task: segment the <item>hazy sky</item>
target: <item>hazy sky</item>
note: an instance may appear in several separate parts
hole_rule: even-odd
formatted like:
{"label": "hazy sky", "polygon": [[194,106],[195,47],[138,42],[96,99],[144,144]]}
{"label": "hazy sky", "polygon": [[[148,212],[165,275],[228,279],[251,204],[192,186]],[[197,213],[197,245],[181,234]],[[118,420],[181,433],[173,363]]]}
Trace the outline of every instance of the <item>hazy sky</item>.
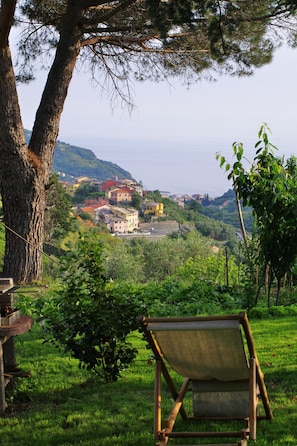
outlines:
{"label": "hazy sky", "polygon": [[[147,82],[133,85],[133,96],[136,108],[130,115],[127,109],[119,108],[112,110],[108,98],[103,97],[99,88],[93,88],[87,75],[76,72],[69,91],[61,122],[59,139],[74,145],[92,149],[98,158],[116,163],[130,172],[138,180],[142,180],[146,188],[165,190],[177,193],[209,193],[214,197],[231,187],[215,159],[215,154],[218,150],[232,162],[232,145],[234,141],[243,142],[249,159],[253,159],[257,133],[262,123],[267,122],[272,132],[270,139],[279,149],[278,154],[289,156],[297,153],[296,135],[297,123],[297,51],[284,48],[276,52],[272,63],[256,71],[252,77],[239,78],[221,77],[215,82],[201,81],[187,89],[179,84],[177,79],[173,80],[173,85]],[[31,85],[19,87],[22,115],[25,128],[31,129],[43,86],[43,80],[41,75],[38,81]]]}

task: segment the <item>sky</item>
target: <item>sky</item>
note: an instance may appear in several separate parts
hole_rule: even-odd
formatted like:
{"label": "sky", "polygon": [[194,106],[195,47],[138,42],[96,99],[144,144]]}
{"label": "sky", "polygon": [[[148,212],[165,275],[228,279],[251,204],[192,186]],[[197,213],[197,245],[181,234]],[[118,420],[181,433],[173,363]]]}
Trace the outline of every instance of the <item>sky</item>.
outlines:
{"label": "sky", "polygon": [[[135,107],[131,114],[127,108],[120,107],[113,109],[108,98],[103,96],[100,88],[94,88],[87,74],[76,71],[71,84],[61,120],[59,140],[92,150],[100,160],[111,161],[128,170],[137,181],[142,181],[145,188],[179,194],[207,193],[213,197],[220,196],[231,187],[226,174],[220,167],[215,155],[218,151],[231,163],[233,153],[232,142],[243,142],[247,159],[251,162],[255,155],[255,145],[259,129],[263,123],[267,123],[271,131],[270,141],[278,147],[278,155],[288,157],[297,153],[296,133],[297,127],[297,50],[282,48],[276,51],[272,63],[259,69],[250,77],[219,77],[216,82],[202,80],[188,88],[181,85],[177,79],[172,80],[172,84],[146,82],[133,84],[132,91]],[[29,85],[18,86],[24,127],[30,130],[33,124],[36,111],[44,84],[45,74],[40,73],[37,81]]]}

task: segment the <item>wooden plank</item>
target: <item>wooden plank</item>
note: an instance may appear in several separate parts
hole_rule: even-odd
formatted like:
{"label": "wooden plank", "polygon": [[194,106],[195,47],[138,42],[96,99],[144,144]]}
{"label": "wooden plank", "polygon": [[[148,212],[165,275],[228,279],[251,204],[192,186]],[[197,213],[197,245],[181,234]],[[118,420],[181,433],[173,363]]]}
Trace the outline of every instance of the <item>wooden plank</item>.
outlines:
{"label": "wooden plank", "polygon": [[0,326],[0,337],[6,337],[15,336],[26,333],[28,330],[32,328],[33,324],[33,318],[30,316],[21,316],[12,325],[8,326]]}
{"label": "wooden plank", "polygon": [[[7,365],[15,368],[15,355],[14,340],[14,336],[25,333],[32,327],[33,323],[33,318],[29,316],[22,316],[14,322],[11,326],[4,326],[0,327],[0,415],[4,414],[7,405],[5,397],[5,387],[11,380],[15,376],[12,369],[10,373],[5,373],[5,369],[4,365]],[[7,358],[7,364],[5,363]],[[9,347],[6,349],[4,348]]]}

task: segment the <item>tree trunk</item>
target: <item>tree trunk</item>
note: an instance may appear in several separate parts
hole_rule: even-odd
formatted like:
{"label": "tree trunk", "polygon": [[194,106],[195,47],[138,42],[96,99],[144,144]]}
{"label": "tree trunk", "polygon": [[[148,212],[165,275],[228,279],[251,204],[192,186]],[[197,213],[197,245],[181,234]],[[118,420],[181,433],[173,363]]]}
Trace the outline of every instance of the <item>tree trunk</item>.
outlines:
{"label": "tree trunk", "polygon": [[247,237],[242,211],[240,200],[240,198],[234,176],[233,177],[233,187],[235,194],[237,210],[242,235],[245,249],[249,265],[251,277],[255,280],[255,276],[253,268],[253,261],[248,244]]}
{"label": "tree trunk", "polygon": [[281,277],[277,277],[277,291],[276,295],[275,304],[277,307],[279,304],[280,295],[281,289],[281,282],[282,278]]}
{"label": "tree trunk", "polygon": [[15,178],[11,175],[7,176],[2,182],[2,195],[4,216],[4,220],[6,227],[6,234],[5,253],[3,271],[3,277],[13,277],[15,283],[31,283],[41,277],[42,271],[42,257],[43,223],[45,203],[45,192],[44,185],[42,180],[37,181],[29,170],[29,175],[24,175],[24,169],[20,175],[16,174],[17,184]]}
{"label": "tree trunk", "polygon": [[14,75],[9,47],[4,45],[0,50],[0,91],[1,97],[0,106],[0,188],[6,233],[4,263],[2,275],[12,277],[16,283],[31,282],[40,277],[42,270],[42,258],[41,254],[43,226],[43,218],[45,203],[44,180],[39,174],[43,173],[37,169],[36,161],[28,149],[26,144],[19,106]]}
{"label": "tree trunk", "polygon": [[79,24],[81,11],[77,1],[69,0],[66,14],[55,56],[37,112],[30,143],[26,144],[19,105],[14,72],[8,41],[9,32],[14,10],[10,7],[12,2],[5,2],[7,9],[0,9],[0,191],[2,196],[4,220],[6,231],[5,250],[3,275],[12,277],[16,283],[29,283],[40,278],[42,273],[42,251],[44,216],[46,200],[46,190],[51,168],[55,145],[58,136],[60,119],[75,65],[80,49],[80,40],[81,30]]}
{"label": "tree trunk", "polygon": [[[18,101],[14,73],[11,60],[11,53],[7,43],[4,39],[0,48],[0,167],[0,189],[3,207],[4,221],[6,228],[6,239],[4,260],[3,275],[11,277],[19,283],[25,280],[28,272],[28,282],[30,277],[38,278],[41,272],[41,261],[36,249],[32,250],[32,246],[27,244],[34,235],[30,232],[35,225],[37,235],[41,230],[36,218],[33,217],[32,212],[36,213],[37,209],[34,188],[34,174],[26,154],[27,150]],[[33,237],[37,239],[39,235]]]}

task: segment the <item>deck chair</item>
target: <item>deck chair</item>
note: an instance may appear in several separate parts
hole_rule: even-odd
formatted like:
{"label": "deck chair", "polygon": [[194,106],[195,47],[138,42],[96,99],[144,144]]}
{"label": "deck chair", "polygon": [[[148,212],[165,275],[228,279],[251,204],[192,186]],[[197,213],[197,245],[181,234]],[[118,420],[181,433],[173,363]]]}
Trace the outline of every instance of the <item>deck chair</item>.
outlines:
{"label": "deck chair", "polygon": [[[157,441],[156,445],[165,446],[170,438],[209,438],[222,437],[224,441],[238,441],[234,443],[220,443],[228,446],[235,445],[246,446],[249,439],[256,440],[256,423],[259,418],[272,419],[272,414],[264,380],[256,354],[255,348],[248,320],[245,312],[236,315],[208,317],[160,318],[141,318],[141,325],[146,338],[153,352],[156,361],[154,401],[154,436]],[[209,420],[221,422],[223,420],[242,420],[243,428],[239,430],[221,431],[216,428],[211,432],[206,431],[190,432],[177,432],[173,431],[178,413],[185,420]],[[162,374],[172,395],[174,402],[171,412],[163,425],[162,419],[161,396],[161,380]],[[184,401],[187,391],[192,391],[192,409],[186,411]],[[176,373],[184,380],[178,392],[175,383]],[[262,402],[261,407],[264,414],[259,414],[260,398]],[[203,446],[213,446],[209,443]],[[171,378],[175,373],[175,379]]]}

